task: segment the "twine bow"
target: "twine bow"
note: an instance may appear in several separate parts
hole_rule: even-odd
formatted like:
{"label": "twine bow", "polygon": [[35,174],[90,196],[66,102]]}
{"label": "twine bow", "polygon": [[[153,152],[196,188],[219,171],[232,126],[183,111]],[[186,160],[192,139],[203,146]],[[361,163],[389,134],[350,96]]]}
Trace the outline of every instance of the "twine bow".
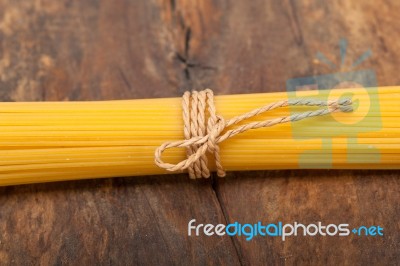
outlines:
{"label": "twine bow", "polygon": [[[297,121],[307,118],[326,115],[330,113],[339,111],[346,112],[352,112],[351,99],[347,98],[329,101],[302,98],[296,99],[284,100],[272,103],[225,121],[223,117],[216,114],[213,92],[209,89],[201,91],[185,92],[182,98],[182,102],[184,126],[184,134],[185,140],[166,142],[156,149],[155,154],[155,161],[156,165],[169,171],[178,171],[188,169],[189,176],[193,179],[202,177],[207,178],[211,176],[207,164],[206,152],[213,154],[215,161],[217,173],[218,177],[224,177],[226,174],[222,165],[219,153],[220,149],[218,144],[236,135],[252,129],[268,127],[278,124]],[[284,106],[322,106],[327,107],[321,109],[294,114],[269,120],[252,122],[224,132],[224,130],[240,122],[268,111]],[[161,158],[163,152],[167,149],[185,147],[187,154],[186,159],[176,164],[165,163]],[[208,113],[206,124],[206,108]]]}

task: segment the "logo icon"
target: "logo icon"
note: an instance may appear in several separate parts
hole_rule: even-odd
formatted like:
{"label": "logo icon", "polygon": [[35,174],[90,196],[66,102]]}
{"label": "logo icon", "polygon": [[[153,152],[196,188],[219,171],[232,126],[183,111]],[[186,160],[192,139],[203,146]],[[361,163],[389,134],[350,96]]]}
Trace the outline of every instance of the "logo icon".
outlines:
{"label": "logo icon", "polygon": [[[339,113],[332,113],[332,115],[294,123],[291,124],[293,137],[298,141],[310,139],[321,139],[321,148],[317,150],[309,150],[302,153],[299,159],[299,168],[332,168],[334,162],[333,155],[335,149],[334,145],[345,145],[346,149],[346,163],[377,163],[380,159],[380,154],[378,149],[372,145],[358,143],[358,135],[364,133],[377,131],[382,128],[376,75],[374,70],[370,69],[359,69],[360,65],[372,55],[371,49],[361,54],[348,69],[345,68],[347,51],[347,40],[343,39],[339,41],[340,55],[340,63],[336,64],[331,61],[323,54],[319,51],[316,55],[317,60],[330,68],[333,73],[306,77],[295,78],[287,80],[286,85],[288,95],[288,99],[299,98],[299,91],[309,91],[310,96],[318,98],[322,100],[331,100],[344,97],[348,97],[352,99],[354,112],[350,120],[349,117]],[[290,113],[299,113],[298,107],[290,107]],[[339,143],[332,141],[339,138],[344,139],[346,143]],[[355,94],[351,89],[340,91],[336,90],[345,88],[354,88]],[[332,71],[336,69],[337,73]],[[341,92],[340,96],[337,92]],[[314,160],[318,157],[318,161]]]}

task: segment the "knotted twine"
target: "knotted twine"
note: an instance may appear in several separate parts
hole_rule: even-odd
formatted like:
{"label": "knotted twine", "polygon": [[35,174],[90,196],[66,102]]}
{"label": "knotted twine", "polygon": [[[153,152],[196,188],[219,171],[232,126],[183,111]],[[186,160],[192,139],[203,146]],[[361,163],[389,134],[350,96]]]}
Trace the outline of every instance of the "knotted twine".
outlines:
{"label": "knotted twine", "polygon": [[[211,177],[209,172],[206,153],[208,152],[214,156],[217,173],[218,177],[224,177],[226,173],[221,163],[219,143],[236,135],[249,130],[273,126],[278,124],[297,121],[316,116],[323,116],[337,111],[350,112],[353,110],[351,105],[352,101],[348,98],[326,101],[303,98],[284,100],[272,103],[233,118],[227,121],[221,116],[216,114],[216,109],[214,103],[214,97],[213,92],[209,89],[201,91],[185,92],[182,98],[182,102],[185,140],[166,142],[156,149],[155,154],[155,163],[160,167],[170,171],[181,171],[187,169],[191,179],[204,177],[205,178]],[[311,111],[307,111],[269,120],[253,122],[242,125],[236,128],[227,130],[223,133],[224,130],[240,122],[268,111],[284,106],[324,106],[324,108]],[[176,164],[164,163],[161,158],[163,152],[167,149],[185,147],[187,154],[186,159]]]}

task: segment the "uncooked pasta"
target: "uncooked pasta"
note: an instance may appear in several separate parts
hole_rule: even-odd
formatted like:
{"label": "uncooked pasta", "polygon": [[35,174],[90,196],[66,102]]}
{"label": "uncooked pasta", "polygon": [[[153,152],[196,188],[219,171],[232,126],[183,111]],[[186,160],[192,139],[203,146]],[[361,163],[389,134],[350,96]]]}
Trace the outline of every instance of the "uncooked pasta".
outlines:
{"label": "uncooked pasta", "polygon": [[[165,141],[176,141],[184,139],[181,103],[181,98],[79,102],[0,102],[0,146],[2,154],[0,161],[0,185],[8,185],[78,179],[161,174],[171,173],[157,166],[154,161],[155,150]],[[269,127],[249,130],[219,143],[221,160],[226,171],[313,168],[354,169],[400,169],[400,87],[383,87],[371,89],[360,88],[319,91],[302,91],[291,94],[282,92],[216,96],[215,105],[217,113],[226,119],[245,113],[270,103],[291,98],[336,99],[346,95],[351,97],[354,104],[354,110],[350,112],[336,112],[325,116],[308,118],[302,121],[280,124]],[[250,118],[237,125],[287,116],[295,113],[318,109],[311,106],[285,106]],[[185,148],[174,148],[163,153],[163,161],[177,163],[187,158]],[[211,169],[216,169],[211,156],[209,160]]]}

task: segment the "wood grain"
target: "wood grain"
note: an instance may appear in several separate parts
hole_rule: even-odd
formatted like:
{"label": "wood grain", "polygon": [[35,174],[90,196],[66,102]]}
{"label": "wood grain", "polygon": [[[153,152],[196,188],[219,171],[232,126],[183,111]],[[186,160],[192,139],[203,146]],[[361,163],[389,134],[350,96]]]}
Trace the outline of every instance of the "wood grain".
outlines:
{"label": "wood grain", "polygon": [[[373,57],[364,62],[360,68],[373,69],[376,73],[379,85],[397,85],[400,81],[396,71],[398,65],[399,45],[392,38],[398,34],[397,15],[392,12],[399,5],[393,1],[387,2],[377,9],[376,3],[365,1],[352,2],[338,1],[329,3],[322,1],[251,1],[255,4],[241,2],[230,6],[225,15],[226,28],[219,42],[225,46],[218,52],[210,52],[210,57],[219,67],[213,83],[225,93],[225,88],[232,92],[284,91],[288,78],[326,74],[347,71],[355,60],[367,49],[373,50]],[[400,263],[399,248],[400,183],[398,171],[309,171],[250,172],[232,173],[225,179],[219,180],[216,189],[221,205],[229,222],[255,223],[256,221],[292,223],[296,221],[304,223],[348,223],[355,226],[364,225],[382,225],[386,230],[383,238],[298,237],[284,241],[261,237],[249,242],[243,237],[234,238],[242,264],[251,265],[273,264],[304,265],[324,264],[333,265],[343,264],[350,265],[358,264],[393,265]],[[322,51],[335,65],[340,65],[338,41],[345,37],[349,43],[346,61],[341,69],[329,69],[315,59],[316,51]],[[214,54],[220,55],[216,60]]]}
{"label": "wood grain", "polygon": [[[399,4],[395,1],[324,1],[318,0],[298,1],[288,0],[278,1],[174,0],[100,1],[0,0],[0,99],[7,101],[126,99],[179,96],[184,90],[210,87],[218,93],[237,93],[285,91],[286,79],[348,70],[354,60],[367,49],[371,49],[374,55],[361,66],[376,71],[379,85],[400,85],[400,77],[397,73],[400,51],[396,38],[399,32]],[[398,171],[300,171],[230,172],[227,178],[194,182],[182,175],[105,179],[0,188],[0,264],[71,264],[128,265],[132,264],[197,265],[211,264],[226,265],[359,264],[394,265],[400,263],[399,249],[400,237],[400,184]],[[223,223],[236,221],[250,223],[261,221],[347,223],[356,225],[382,225],[386,236],[380,238],[356,237],[301,237],[286,239],[256,237],[252,242],[240,237],[187,237],[187,222],[194,218],[200,223]],[[316,53],[321,50],[332,62],[339,63],[338,40],[346,37],[349,43],[347,59],[343,68],[332,70],[314,58]]]}
{"label": "wood grain", "polygon": [[[190,182],[185,175],[84,181],[0,188],[0,261],[2,265],[61,265],[124,265],[139,264],[143,265],[212,264],[238,265],[239,263],[231,238],[187,237],[187,223],[192,219],[214,223],[225,223],[224,217],[210,182]],[[166,97],[180,95],[179,87],[186,85],[184,62],[176,55],[180,53],[185,57],[186,27],[174,24],[178,18],[169,11],[168,2],[162,3],[147,1],[120,1],[0,1],[0,53],[1,97],[6,101],[55,100],[82,100]],[[173,22],[165,18],[168,12]]]}

